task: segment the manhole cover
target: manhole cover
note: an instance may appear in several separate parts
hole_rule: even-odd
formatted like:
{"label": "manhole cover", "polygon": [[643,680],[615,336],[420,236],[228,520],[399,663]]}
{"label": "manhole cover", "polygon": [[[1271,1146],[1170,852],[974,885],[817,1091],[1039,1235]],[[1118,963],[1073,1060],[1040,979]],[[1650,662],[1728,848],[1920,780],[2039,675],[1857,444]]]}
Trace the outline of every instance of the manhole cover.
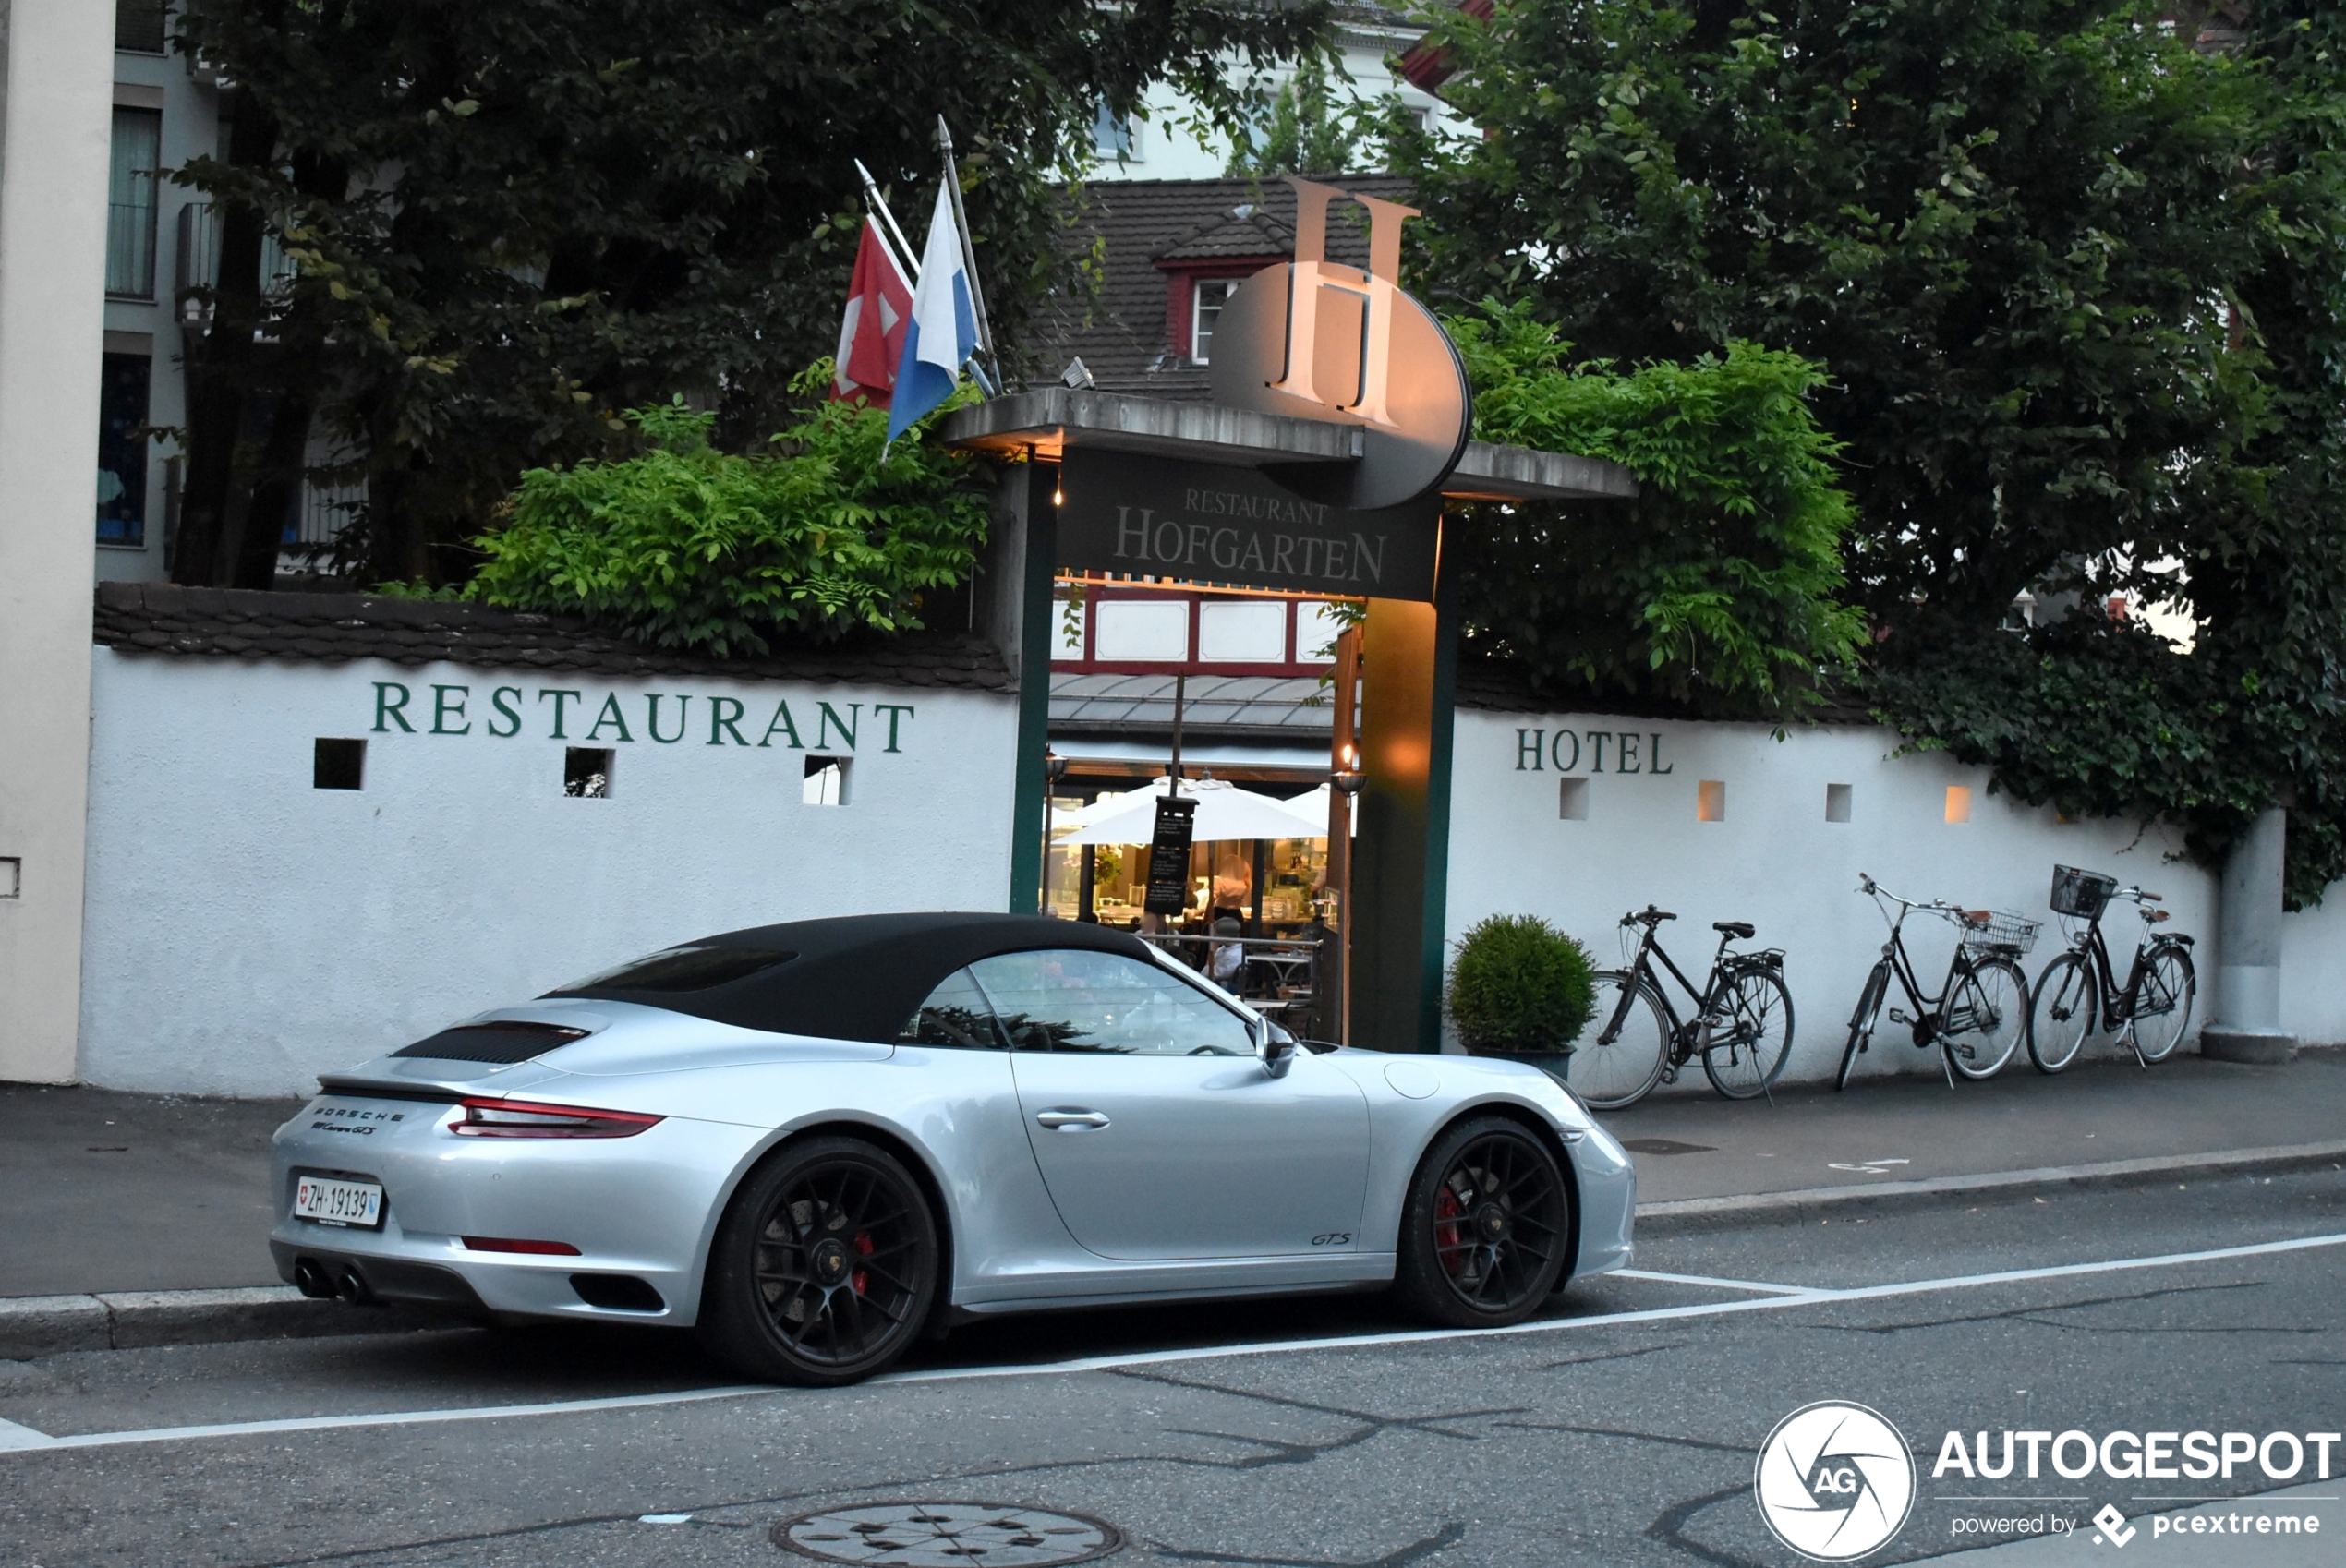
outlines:
{"label": "manhole cover", "polygon": [[1119,1550],[1123,1538],[1115,1527],[1093,1518],[1008,1504],[961,1502],[912,1502],[833,1510],[783,1521],[774,1526],[770,1536],[776,1546],[824,1562],[901,1565],[911,1568],[981,1568],[1077,1563]]}
{"label": "manhole cover", "polygon": [[1662,1156],[1668,1156],[1701,1152],[1715,1152],[1712,1146],[1706,1146],[1661,1138],[1635,1138],[1622,1140],[1622,1147],[1633,1152]]}

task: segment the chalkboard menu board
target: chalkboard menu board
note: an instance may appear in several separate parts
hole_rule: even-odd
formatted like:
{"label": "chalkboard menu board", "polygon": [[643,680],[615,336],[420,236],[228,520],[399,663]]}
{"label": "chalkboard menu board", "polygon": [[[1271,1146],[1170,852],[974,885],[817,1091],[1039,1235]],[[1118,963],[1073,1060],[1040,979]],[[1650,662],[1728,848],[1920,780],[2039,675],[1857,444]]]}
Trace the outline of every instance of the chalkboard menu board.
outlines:
{"label": "chalkboard menu board", "polygon": [[1147,875],[1144,909],[1150,914],[1177,915],[1186,909],[1189,895],[1188,877],[1195,803],[1194,798],[1169,796],[1158,800]]}

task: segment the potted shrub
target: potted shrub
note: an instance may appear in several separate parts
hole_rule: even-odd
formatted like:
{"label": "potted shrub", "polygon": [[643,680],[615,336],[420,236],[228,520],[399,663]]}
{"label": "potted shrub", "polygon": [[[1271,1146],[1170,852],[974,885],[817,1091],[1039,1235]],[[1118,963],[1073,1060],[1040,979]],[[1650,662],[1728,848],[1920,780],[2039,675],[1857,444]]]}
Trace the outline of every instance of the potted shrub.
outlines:
{"label": "potted shrub", "polygon": [[1471,1055],[1508,1055],[1540,1067],[1562,1080],[1573,1043],[1586,1026],[1593,1009],[1592,961],[1585,947],[1536,916],[1492,915],[1471,927],[1458,943],[1446,982],[1445,1005],[1461,1042]]}

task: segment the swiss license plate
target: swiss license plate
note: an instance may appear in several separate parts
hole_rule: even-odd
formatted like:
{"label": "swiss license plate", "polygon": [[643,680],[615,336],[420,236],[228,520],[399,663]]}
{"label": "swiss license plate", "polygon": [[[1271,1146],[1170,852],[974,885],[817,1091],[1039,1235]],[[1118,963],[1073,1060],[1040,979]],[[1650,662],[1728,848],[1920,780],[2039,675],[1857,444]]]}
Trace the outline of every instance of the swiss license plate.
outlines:
{"label": "swiss license plate", "polygon": [[304,1176],[296,1180],[293,1212],[298,1217],[341,1226],[377,1227],[381,1224],[383,1188],[376,1183]]}

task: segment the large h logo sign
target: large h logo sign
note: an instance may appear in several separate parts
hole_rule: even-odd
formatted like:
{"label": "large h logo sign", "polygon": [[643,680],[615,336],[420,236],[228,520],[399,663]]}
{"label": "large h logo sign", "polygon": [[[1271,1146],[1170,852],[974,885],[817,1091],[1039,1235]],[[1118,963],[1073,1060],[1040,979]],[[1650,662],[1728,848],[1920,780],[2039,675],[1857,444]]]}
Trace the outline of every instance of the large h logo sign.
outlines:
{"label": "large h logo sign", "polygon": [[[1284,372],[1270,388],[1387,428],[1396,427],[1387,406],[1402,223],[1418,210],[1297,178],[1288,179],[1299,196],[1295,259],[1290,271]],[[1322,292],[1332,291],[1357,298],[1361,313],[1360,349],[1356,374],[1343,384],[1320,386],[1315,361]],[[1370,212],[1370,266],[1365,282],[1352,268],[1332,265],[1324,259],[1329,203],[1337,197],[1359,201]]]}

